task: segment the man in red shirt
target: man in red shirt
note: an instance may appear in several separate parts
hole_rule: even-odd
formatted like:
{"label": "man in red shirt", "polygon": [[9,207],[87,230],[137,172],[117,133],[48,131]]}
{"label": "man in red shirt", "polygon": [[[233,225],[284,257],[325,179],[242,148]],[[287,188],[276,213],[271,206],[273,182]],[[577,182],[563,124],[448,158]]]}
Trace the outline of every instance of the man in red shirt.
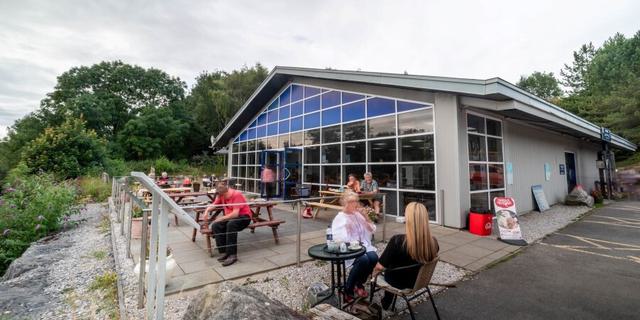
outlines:
{"label": "man in red shirt", "polygon": [[[222,266],[227,266],[231,265],[237,261],[237,234],[244,229],[250,224],[252,212],[247,204],[246,199],[241,192],[228,187],[225,182],[219,182],[216,186],[217,197],[212,205],[224,205],[224,215],[216,218],[211,227],[214,232],[216,245],[222,256],[217,259],[222,262]],[[215,206],[210,206],[205,211],[205,216],[208,216],[211,211],[217,210]]]}

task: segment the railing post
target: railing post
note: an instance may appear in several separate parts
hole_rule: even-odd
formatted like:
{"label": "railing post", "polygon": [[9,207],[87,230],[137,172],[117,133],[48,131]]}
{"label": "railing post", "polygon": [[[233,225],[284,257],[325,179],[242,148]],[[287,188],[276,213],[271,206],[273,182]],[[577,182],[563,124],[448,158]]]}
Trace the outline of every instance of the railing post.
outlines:
{"label": "railing post", "polygon": [[130,203],[127,215],[127,231],[126,242],[127,246],[126,251],[126,256],[131,259],[131,249],[132,227],[133,209],[134,201],[133,196],[130,196]]}
{"label": "railing post", "polygon": [[296,250],[296,266],[299,267],[301,266],[301,235],[302,213],[302,201],[298,199],[297,204],[297,221]]}
{"label": "railing post", "polygon": [[151,230],[151,235],[149,259],[149,268],[147,286],[147,300],[146,307],[147,319],[153,319],[156,300],[156,268],[158,244],[159,209],[161,197],[153,192],[152,205]]}
{"label": "railing post", "polygon": [[158,260],[158,266],[156,292],[156,304],[155,308],[156,314],[155,319],[158,320],[164,319],[164,309],[165,287],[165,281],[167,250],[167,237],[168,217],[170,209],[169,204],[162,200],[161,210],[160,212],[159,231]]}
{"label": "railing post", "polygon": [[386,240],[386,207],[387,203],[386,202],[387,200],[386,193],[383,193],[382,196],[382,200],[383,200],[381,205],[383,220],[383,227],[382,238],[382,242],[385,242]]}
{"label": "railing post", "polygon": [[138,290],[138,307],[139,309],[144,307],[144,289],[145,285],[146,261],[147,252],[148,232],[148,212],[143,210],[142,229],[142,233],[140,251],[140,255],[139,259],[140,263]]}

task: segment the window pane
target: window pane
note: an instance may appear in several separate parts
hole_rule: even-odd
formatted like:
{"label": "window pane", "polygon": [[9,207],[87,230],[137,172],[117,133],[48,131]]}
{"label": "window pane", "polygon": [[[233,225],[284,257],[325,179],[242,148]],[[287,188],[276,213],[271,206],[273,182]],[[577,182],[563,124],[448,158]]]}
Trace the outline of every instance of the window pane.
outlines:
{"label": "window pane", "polygon": [[268,123],[270,123],[274,122],[278,120],[278,110],[272,110],[274,111],[270,111],[267,115]]}
{"label": "window pane", "polygon": [[256,128],[256,134],[257,138],[265,137],[266,135],[266,126],[260,126]]}
{"label": "window pane", "polygon": [[348,179],[348,175],[350,174],[354,174],[357,178],[359,180],[363,180],[364,178],[363,176],[366,171],[366,166],[364,165],[345,165],[347,166],[343,166],[343,181],[346,183]]}
{"label": "window pane", "polygon": [[362,141],[363,142],[347,143],[343,144],[343,163],[358,163],[362,162],[362,163],[366,162],[366,142]]}
{"label": "window pane", "polygon": [[304,182],[307,183],[319,183],[320,181],[320,167],[316,165],[317,166],[311,166],[305,165],[304,168]]}
{"label": "window pane", "polygon": [[310,145],[319,144],[320,142],[320,129],[316,129],[312,130],[309,130],[305,132],[305,145]]}
{"label": "window pane", "polygon": [[429,190],[435,190],[435,170],[433,164],[415,164],[413,165],[400,165],[401,180],[400,188],[408,189]]}
{"label": "window pane", "polygon": [[318,88],[312,87],[308,87],[308,86],[304,88],[304,97],[306,98],[311,96],[316,95],[320,93],[320,89]]}
{"label": "window pane", "polygon": [[289,131],[289,120],[286,120],[279,122],[279,132],[280,134],[284,133],[288,133]]}
{"label": "window pane", "polygon": [[322,125],[330,125],[340,123],[340,116],[341,112],[340,108],[331,108],[333,109],[326,110],[322,112]]}
{"label": "window pane", "polygon": [[358,122],[349,123],[343,125],[343,141],[357,140],[366,139],[365,121],[360,121]]}
{"label": "window pane", "polygon": [[284,90],[282,94],[280,96],[280,106],[282,106],[290,103],[290,87],[288,87],[288,88]]}
{"label": "window pane", "polygon": [[302,132],[299,132],[295,133],[291,133],[290,140],[290,146],[293,147],[302,146],[303,144],[304,137],[304,133]]}
{"label": "window pane", "polygon": [[292,85],[291,97],[291,101],[294,102],[302,99],[303,97],[303,87],[298,85]]}
{"label": "window pane", "polygon": [[290,125],[291,127],[291,131],[298,131],[303,129],[303,117],[295,117],[297,118],[293,118],[289,121],[291,121]]}
{"label": "window pane", "polygon": [[233,166],[232,169],[231,176],[233,177],[237,177],[238,173],[238,168],[237,166]]}
{"label": "window pane", "polygon": [[331,145],[326,145],[322,146],[322,163],[340,163],[340,144],[335,144]]}
{"label": "window pane", "polygon": [[238,169],[238,177],[243,178],[245,177],[245,168],[247,168],[243,166],[239,166]]}
{"label": "window pane", "polygon": [[369,162],[396,162],[396,145],[395,139],[385,139],[383,140],[379,140],[369,141]]}
{"label": "window pane", "polygon": [[256,142],[255,140],[251,140],[247,142],[247,151],[255,151],[256,146]]}
{"label": "window pane", "polygon": [[347,103],[358,100],[364,99],[364,95],[357,94],[345,92],[342,92],[342,103]]}
{"label": "window pane", "polygon": [[247,166],[246,169],[246,175],[245,177],[249,178],[253,178],[254,174],[254,167],[252,166]]}
{"label": "window pane", "polygon": [[239,144],[235,143],[237,144],[233,144],[232,148],[232,152],[237,153],[239,148]]}
{"label": "window pane", "polygon": [[279,109],[279,120],[288,119],[290,115],[290,106],[286,106]]}
{"label": "window pane", "polygon": [[322,142],[325,143],[340,142],[340,125],[336,125],[338,126],[326,127],[322,128]]}
{"label": "window pane", "polygon": [[355,120],[364,119],[365,117],[365,103],[366,102],[362,101],[357,102],[345,105],[342,108],[342,118],[344,122]]}
{"label": "window pane", "polygon": [[487,190],[487,171],[486,164],[469,164],[470,186],[470,191],[481,190]]}
{"label": "window pane", "polygon": [[372,98],[367,100],[367,117],[371,117],[388,114],[395,112],[395,101],[393,100],[383,98],[379,98],[375,97],[377,98]]}
{"label": "window pane", "polygon": [[402,101],[398,100],[397,103],[397,112],[400,112],[407,111],[420,108],[425,107],[425,105],[411,102]]}
{"label": "window pane", "polygon": [[486,192],[483,192],[479,193],[474,193],[470,194],[470,209],[477,212],[481,212],[484,211],[489,210],[490,207],[488,201],[488,193]]}
{"label": "window pane", "polygon": [[341,180],[340,167],[341,166],[322,166],[323,174],[323,183],[326,184],[342,184]]}
{"label": "window pane", "polygon": [[490,162],[501,162],[503,161],[502,150],[502,139],[500,139],[488,137],[487,140],[488,158]]}
{"label": "window pane", "polygon": [[322,94],[322,108],[328,108],[330,107],[339,105],[341,102],[341,96],[339,91],[329,91]]}
{"label": "window pane", "polygon": [[239,154],[235,153],[233,154],[232,155],[232,164],[234,165],[238,164],[238,155]]}
{"label": "window pane", "polygon": [[267,135],[270,136],[275,135],[279,132],[277,132],[278,128],[278,124],[276,123],[272,123],[267,126]]}
{"label": "window pane", "polygon": [[254,128],[250,129],[247,130],[248,136],[247,134],[247,139],[252,140],[250,139],[255,139],[256,137],[256,129]]}
{"label": "window pane", "polygon": [[495,192],[490,192],[490,197],[489,199],[492,212],[495,212],[495,209],[493,203],[493,199],[496,197],[504,197],[505,195],[504,191],[493,191]]}
{"label": "window pane", "polygon": [[268,110],[273,110],[279,107],[278,100],[277,98],[269,105]]}
{"label": "window pane", "polygon": [[255,181],[253,180],[246,180],[246,188],[247,192],[255,192],[254,187],[255,189]]}
{"label": "window pane", "polygon": [[400,215],[404,217],[404,211],[407,205],[412,202],[416,202],[421,203],[427,208],[429,216],[429,220],[434,221],[436,220],[436,200],[435,194],[429,193],[403,192],[400,192],[400,198],[401,210]]}
{"label": "window pane", "polygon": [[320,147],[316,146],[314,147],[308,147],[304,148],[305,154],[304,159],[304,163],[307,164],[318,164],[320,161]]}
{"label": "window pane", "polygon": [[316,113],[308,114],[304,116],[304,128],[306,129],[319,127],[320,125],[320,114],[321,113],[317,112]]}
{"label": "window pane", "polygon": [[261,139],[257,140],[257,150],[264,150],[266,147],[267,143],[267,139],[265,138],[266,139]]}
{"label": "window pane", "polygon": [[469,161],[486,161],[486,157],[485,138],[484,136],[472,135],[468,135],[469,153]]}
{"label": "window pane", "polygon": [[395,115],[391,116],[373,119],[368,119],[368,134],[370,138],[389,136],[395,135],[396,119]]}
{"label": "window pane", "polygon": [[418,133],[429,132],[433,132],[433,109],[426,109],[422,110],[400,114],[398,116],[399,135]]}
{"label": "window pane", "polygon": [[290,114],[293,118],[293,116],[302,115],[304,110],[303,103],[302,101],[298,101],[300,102],[293,103],[290,107]]}
{"label": "window pane", "polygon": [[497,136],[502,136],[501,123],[501,122],[494,120],[490,119],[486,119],[487,133],[487,134]]}
{"label": "window pane", "polygon": [[274,136],[267,138],[267,149],[273,149],[277,148],[277,136]]}
{"label": "window pane", "polygon": [[484,122],[484,118],[470,114],[467,114],[467,128],[468,132],[484,133],[485,131]]}
{"label": "window pane", "polygon": [[255,153],[251,152],[246,155],[246,162],[248,165],[252,165],[255,164]]}
{"label": "window pane", "polygon": [[497,189],[504,188],[504,174],[503,165],[499,164],[489,164],[489,179],[490,189]]}
{"label": "window pane", "polygon": [[305,113],[309,113],[320,109],[320,95],[316,97],[310,98],[306,100],[304,100],[304,107]]}
{"label": "window pane", "polygon": [[381,206],[381,211],[383,205],[385,209],[384,213],[388,214],[393,215],[398,215],[399,213],[397,207],[398,193],[397,191],[387,190],[380,190],[380,193],[384,193],[386,196],[386,201],[383,201],[382,205]]}
{"label": "window pane", "polygon": [[239,156],[238,164],[242,165],[246,164],[246,157],[244,153],[240,153]]}
{"label": "window pane", "polygon": [[280,135],[279,138],[278,144],[279,148],[284,148],[289,147],[289,135],[287,134],[283,134],[285,135]]}
{"label": "window pane", "polygon": [[262,125],[266,124],[267,117],[266,113],[264,113],[260,115],[259,116],[257,120],[257,125]]}
{"label": "window pane", "polygon": [[434,161],[434,152],[433,135],[428,135],[426,136],[419,136],[399,138],[400,148],[400,160],[398,160],[402,162],[415,161]]}
{"label": "window pane", "polygon": [[246,144],[245,142],[241,142],[240,144],[239,142],[239,147],[238,151],[241,152],[247,151],[246,150]]}
{"label": "window pane", "polygon": [[379,183],[379,187],[383,187],[396,188],[397,186],[396,165],[370,165],[369,167],[374,179]]}

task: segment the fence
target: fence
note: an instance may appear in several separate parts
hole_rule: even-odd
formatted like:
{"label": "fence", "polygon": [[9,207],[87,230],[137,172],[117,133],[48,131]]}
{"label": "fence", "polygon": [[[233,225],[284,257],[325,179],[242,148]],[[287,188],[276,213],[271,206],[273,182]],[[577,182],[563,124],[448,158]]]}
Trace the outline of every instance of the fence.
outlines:
{"label": "fence", "polygon": [[[155,182],[143,173],[133,171],[130,177],[113,177],[112,198],[110,202],[120,225],[119,234],[126,237],[126,256],[132,258],[131,247],[132,224],[134,205],[142,209],[142,229],[140,247],[138,289],[138,308],[146,308],[146,319],[163,319],[164,309],[166,260],[167,256],[167,237],[170,212],[181,221],[194,229],[192,238],[208,228],[207,224],[197,222],[198,211],[204,219],[208,219],[205,209],[209,207],[212,212],[223,209],[225,205],[196,204],[183,206],[178,205],[165,191],[157,186]],[[274,220],[269,210],[269,220],[255,220],[253,214],[250,222],[242,217],[231,219],[228,223],[247,225],[252,224],[254,229],[261,226],[272,227],[274,240],[268,237],[245,236],[245,239],[239,239],[238,232],[233,230],[227,232],[217,224],[212,228],[217,228],[215,235],[223,243],[227,235],[237,239],[235,244],[229,243],[225,246],[216,246],[215,249],[228,249],[234,246],[239,247],[245,246],[266,247],[266,243],[275,240],[277,244],[280,239],[294,239],[296,251],[295,264],[301,266],[303,234],[327,229],[325,224],[314,220],[303,220],[303,211],[308,202],[334,200],[339,197],[324,197],[290,200],[283,200],[264,202],[251,201],[246,204],[267,209],[267,204],[283,204],[292,205],[292,215],[280,215],[288,219],[281,223],[295,222],[295,227],[277,230],[280,222],[273,229]],[[140,198],[131,187],[136,181],[151,194],[151,203]],[[385,206],[382,204],[382,237],[381,241],[386,240],[386,221]],[[149,274],[145,275],[145,261],[149,257]],[[382,202],[386,202],[386,195],[381,194]],[[202,235],[210,241],[208,232]],[[151,233],[148,240],[149,224]],[[150,221],[147,213],[151,213]],[[147,243],[150,247],[147,253]],[[282,212],[282,205],[278,210]]]}

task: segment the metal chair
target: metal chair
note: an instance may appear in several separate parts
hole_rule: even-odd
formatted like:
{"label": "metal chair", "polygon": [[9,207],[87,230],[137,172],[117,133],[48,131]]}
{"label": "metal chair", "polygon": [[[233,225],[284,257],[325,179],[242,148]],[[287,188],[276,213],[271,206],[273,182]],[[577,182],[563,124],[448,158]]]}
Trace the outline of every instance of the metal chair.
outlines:
{"label": "metal chair", "polygon": [[432,294],[428,286],[432,277],[439,258],[437,257],[429,263],[423,264],[417,264],[390,269],[386,269],[384,272],[394,271],[394,272],[420,267],[413,289],[401,289],[393,287],[393,286],[385,281],[383,274],[380,274],[372,280],[370,294],[372,299],[375,292],[380,289],[391,293],[395,295],[392,302],[393,310],[394,312],[397,297],[400,296],[406,301],[411,317],[411,318],[415,320],[415,316],[412,308],[410,302],[427,292],[437,319],[440,319]]}

